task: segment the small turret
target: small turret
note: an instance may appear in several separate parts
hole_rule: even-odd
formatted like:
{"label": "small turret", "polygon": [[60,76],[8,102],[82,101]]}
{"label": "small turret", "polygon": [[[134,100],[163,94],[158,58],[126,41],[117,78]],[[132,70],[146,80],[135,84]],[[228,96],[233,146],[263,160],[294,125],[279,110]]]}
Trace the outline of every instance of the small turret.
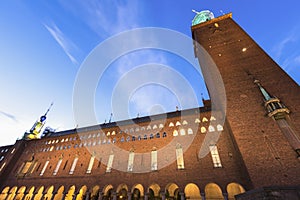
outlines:
{"label": "small turret", "polygon": [[45,123],[46,117],[46,116],[50,110],[51,106],[52,108],[53,103],[51,103],[51,104],[44,115],[43,115],[36,121],[32,127],[29,132],[25,132],[23,138],[23,139],[27,140],[38,139],[38,135],[39,135]]}

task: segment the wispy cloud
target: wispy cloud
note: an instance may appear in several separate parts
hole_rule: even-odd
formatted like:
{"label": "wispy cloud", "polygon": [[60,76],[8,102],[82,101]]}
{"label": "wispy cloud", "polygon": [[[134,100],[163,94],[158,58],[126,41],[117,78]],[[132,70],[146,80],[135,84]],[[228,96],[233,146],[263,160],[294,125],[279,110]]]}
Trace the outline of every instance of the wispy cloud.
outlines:
{"label": "wispy cloud", "polygon": [[63,32],[58,28],[56,24],[52,23],[51,25],[44,24],[45,27],[50,33],[56,41],[62,48],[71,61],[75,64],[78,64],[78,62],[71,53],[72,50],[77,49],[77,46],[63,34]]}
{"label": "wispy cloud", "polygon": [[6,112],[2,111],[0,111],[0,115],[1,114],[6,117],[16,122],[18,122],[18,121],[15,116]]}

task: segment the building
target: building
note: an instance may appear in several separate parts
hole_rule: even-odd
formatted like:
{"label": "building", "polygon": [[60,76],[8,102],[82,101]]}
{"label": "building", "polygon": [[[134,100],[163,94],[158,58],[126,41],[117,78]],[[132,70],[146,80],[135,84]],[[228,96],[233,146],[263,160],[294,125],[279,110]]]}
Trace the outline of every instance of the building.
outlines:
{"label": "building", "polygon": [[210,96],[211,100],[203,100],[203,107],[137,118],[48,134],[41,139],[19,140],[13,145],[0,147],[0,199],[6,200],[71,199],[146,199],[208,199],[300,199],[300,162],[299,158],[300,152],[299,132],[300,128],[300,87],[234,22],[230,14],[216,18],[208,11],[197,13],[191,28],[195,44],[195,55],[199,61]]}

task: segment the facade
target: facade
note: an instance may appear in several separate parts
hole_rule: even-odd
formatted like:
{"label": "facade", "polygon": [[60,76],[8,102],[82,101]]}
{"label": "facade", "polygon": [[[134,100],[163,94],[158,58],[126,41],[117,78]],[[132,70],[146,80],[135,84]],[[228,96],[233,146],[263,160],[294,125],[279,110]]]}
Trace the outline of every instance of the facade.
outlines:
{"label": "facade", "polygon": [[[204,107],[185,110],[177,110],[173,112],[109,123],[71,130],[49,133],[40,139],[26,140],[19,140],[13,145],[0,147],[0,200],[79,199],[96,199],[100,200],[117,199],[181,199],[300,199],[300,162],[299,158],[300,150],[299,132],[300,128],[300,88],[232,19],[230,14],[215,18],[202,12],[196,15],[192,28],[192,34],[195,41],[195,55],[199,61],[210,96],[211,100],[203,100]],[[216,79],[220,74],[222,78],[222,84]]]}

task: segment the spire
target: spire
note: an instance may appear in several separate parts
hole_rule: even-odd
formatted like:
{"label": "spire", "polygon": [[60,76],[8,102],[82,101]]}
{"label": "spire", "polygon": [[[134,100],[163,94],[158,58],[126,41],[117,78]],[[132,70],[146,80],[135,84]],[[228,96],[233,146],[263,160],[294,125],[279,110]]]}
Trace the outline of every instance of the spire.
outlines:
{"label": "spire", "polygon": [[45,123],[46,117],[46,116],[50,110],[53,105],[53,102],[52,102],[47,110],[44,115],[43,115],[36,121],[32,127],[29,132],[25,132],[24,137],[23,135],[23,139],[29,140],[33,139],[37,139]]}
{"label": "spire", "polygon": [[289,109],[285,107],[286,106],[282,103],[280,101],[277,97],[270,95],[265,88],[261,85],[259,80],[254,80],[254,82],[258,87],[263,96],[264,100],[264,105],[268,113],[266,114],[270,117],[273,117],[275,120],[282,119],[286,117],[286,114],[290,113]]}

